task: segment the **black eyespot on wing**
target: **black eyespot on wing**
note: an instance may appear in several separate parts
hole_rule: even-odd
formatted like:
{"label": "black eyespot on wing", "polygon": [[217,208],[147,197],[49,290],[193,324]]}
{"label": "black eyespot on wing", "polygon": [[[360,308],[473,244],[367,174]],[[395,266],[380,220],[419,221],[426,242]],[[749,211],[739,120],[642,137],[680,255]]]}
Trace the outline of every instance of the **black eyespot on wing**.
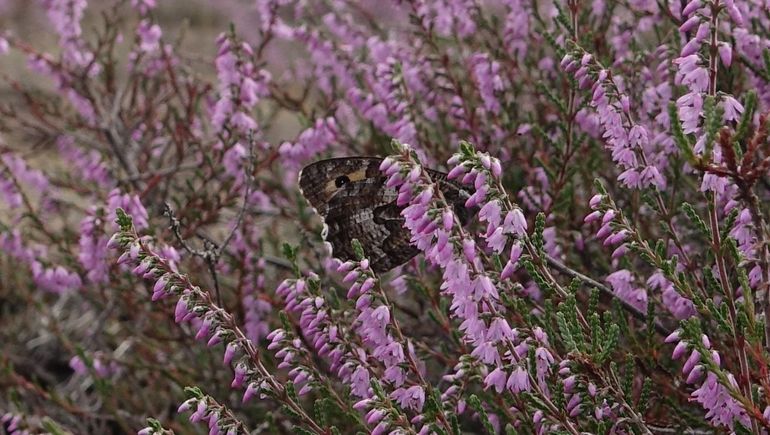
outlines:
{"label": "black eyespot on wing", "polygon": [[338,188],[350,183],[350,180],[348,176],[344,175],[340,176],[338,176],[335,180],[335,186],[338,187]]}

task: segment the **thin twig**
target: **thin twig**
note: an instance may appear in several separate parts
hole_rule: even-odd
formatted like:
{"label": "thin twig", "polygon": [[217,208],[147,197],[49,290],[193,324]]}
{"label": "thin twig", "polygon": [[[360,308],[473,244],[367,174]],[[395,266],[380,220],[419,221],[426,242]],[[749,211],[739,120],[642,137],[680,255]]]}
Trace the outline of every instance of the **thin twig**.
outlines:
{"label": "thin twig", "polygon": [[175,217],[170,204],[164,202],[164,214],[169,217],[170,223],[170,228],[178,241],[185,250],[192,255],[203,259],[206,264],[212,279],[218,305],[223,307],[218,276],[216,268],[222,255],[233,238],[236,231],[241,226],[248,202],[256,177],[253,176],[255,157],[253,150],[253,141],[250,137],[249,143],[250,143],[248,163],[244,169],[245,175],[245,185],[243,201],[237,216],[235,223],[222,243],[218,244],[213,240],[203,235],[198,235],[203,241],[205,247],[201,250],[194,249],[186,242],[181,234],[179,220]]}
{"label": "thin twig", "polygon": [[[618,300],[620,304],[636,318],[643,322],[648,322],[647,315],[617,296],[609,287],[569,267],[558,260],[546,254],[545,258],[549,265],[560,272],[566,275],[579,280],[590,287],[594,287],[606,295]],[[655,330],[662,335],[668,336],[672,331],[657,320],[654,320],[653,323]]]}

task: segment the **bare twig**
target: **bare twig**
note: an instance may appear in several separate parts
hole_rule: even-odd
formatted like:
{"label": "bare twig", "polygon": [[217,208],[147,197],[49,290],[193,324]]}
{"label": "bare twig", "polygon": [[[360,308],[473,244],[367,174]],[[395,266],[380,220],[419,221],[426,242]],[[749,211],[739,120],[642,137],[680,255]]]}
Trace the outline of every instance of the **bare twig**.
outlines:
{"label": "bare twig", "polygon": [[242,223],[245,212],[247,208],[248,200],[253,188],[255,177],[253,176],[255,156],[253,150],[253,140],[249,139],[250,146],[248,163],[244,169],[245,175],[245,184],[243,201],[238,213],[235,223],[221,244],[218,244],[213,240],[203,235],[197,235],[203,240],[204,246],[202,250],[195,249],[186,242],[181,234],[179,221],[174,215],[170,204],[164,202],[164,214],[169,217],[170,223],[170,228],[181,246],[189,253],[204,260],[212,277],[218,305],[223,306],[222,302],[218,276],[216,267],[222,255],[233,238],[235,233]]}
{"label": "bare twig", "polygon": [[[546,254],[545,258],[549,265],[560,272],[566,275],[579,280],[590,287],[594,287],[604,294],[618,300],[622,307],[639,320],[643,322],[647,322],[647,315],[617,296],[609,287],[569,267],[558,260]],[[668,336],[672,331],[657,320],[654,320],[653,323],[655,330],[662,335]]]}

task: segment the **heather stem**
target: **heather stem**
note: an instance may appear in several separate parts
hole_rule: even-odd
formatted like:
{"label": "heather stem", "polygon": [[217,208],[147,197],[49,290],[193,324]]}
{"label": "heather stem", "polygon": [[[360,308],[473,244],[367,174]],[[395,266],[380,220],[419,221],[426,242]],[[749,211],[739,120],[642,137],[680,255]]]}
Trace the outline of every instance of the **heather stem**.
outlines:
{"label": "heather stem", "polygon": [[[411,370],[416,376],[420,384],[426,393],[430,394],[433,389],[431,383],[426,381],[420,372],[419,368],[410,351],[408,346],[408,342],[402,331],[399,323],[395,315],[394,306],[389,300],[386,293],[382,288],[379,279],[378,277],[376,287],[378,288],[380,297],[382,297],[384,304],[388,306],[393,314],[391,317],[391,323],[398,339],[398,340],[405,349],[405,355]],[[452,427],[447,419],[442,406],[438,403],[438,417],[442,425],[450,434],[454,434]]]}
{"label": "heather stem", "polygon": [[757,243],[760,251],[760,266],[762,274],[762,286],[764,291],[765,299],[764,308],[763,312],[765,316],[765,326],[764,330],[766,347],[770,348],[770,322],[768,322],[766,317],[770,311],[770,252],[768,252],[770,243],[768,236],[768,227],[764,215],[760,209],[759,205],[759,201],[756,194],[753,190],[749,190],[746,200],[754,224],[758,239]]}
{"label": "heather stem", "polygon": [[152,256],[159,262],[162,270],[172,273],[185,287],[190,289],[201,299],[200,304],[206,306],[209,312],[219,316],[221,322],[234,336],[233,342],[238,344],[242,348],[261,379],[268,383],[272,392],[287,406],[315,433],[319,435],[326,434],[326,431],[322,428],[307,414],[302,406],[294,401],[287,393],[282,383],[278,381],[264,365],[261,358],[259,349],[246,336],[237,324],[233,316],[214,302],[210,293],[201,290],[191,283],[187,276],[173,272],[164,259],[153,254],[131,227],[131,236],[139,245],[142,251]]}
{"label": "heather stem", "polygon": [[[738,357],[742,381],[741,383],[743,394],[748,400],[752,408],[754,407],[752,392],[752,383],[745,346],[745,339],[740,332],[737,317],[735,301],[735,293],[730,284],[723,252],[717,213],[717,196],[714,192],[711,196],[711,203],[709,207],[709,221],[713,238],[712,245],[716,261],[721,286],[726,295],[734,342],[738,349]],[[709,78],[708,95],[716,96],[717,89],[718,55],[717,35],[718,31],[718,16],[721,8],[719,0],[714,0],[711,5],[710,41],[709,52]],[[759,433],[756,421],[752,417],[751,422],[753,433]]]}
{"label": "heather stem", "polygon": [[[531,385],[535,390],[540,400],[542,400],[551,415],[559,420],[569,432],[575,435],[579,435],[579,431],[572,423],[559,409],[541,389],[536,379],[528,372],[529,381]],[[453,229],[457,229],[461,240],[471,239],[464,229],[462,223],[457,216],[453,213],[454,222]],[[485,298],[483,301],[494,317],[503,317],[492,303]],[[504,340],[505,344],[513,358],[518,361],[520,360],[513,344],[510,340]],[[444,205],[448,203],[440,189],[435,189],[434,193]],[[482,273],[473,262],[468,262],[469,266],[473,272],[474,276]],[[428,173],[423,169],[421,175],[432,183],[433,182]],[[588,324],[582,316],[582,313],[578,312],[578,317],[582,320],[583,326],[587,328]],[[535,249],[526,238],[528,249],[534,250]],[[566,297],[566,292],[559,287],[562,293],[562,296]],[[549,275],[552,281],[558,286],[553,277]]]}
{"label": "heather stem", "polygon": [[[748,400],[752,407],[754,406],[753,401],[751,384],[751,379],[745,347],[745,339],[739,332],[735,302],[735,295],[727,275],[727,270],[724,258],[717,214],[717,199],[715,194],[712,194],[709,209],[709,221],[713,238],[712,243],[712,249],[714,253],[716,261],[720,283],[726,296],[734,343],[738,348],[738,356],[741,374],[741,379],[742,391],[744,395]],[[752,418],[752,426],[754,433],[758,433],[756,423]]]}

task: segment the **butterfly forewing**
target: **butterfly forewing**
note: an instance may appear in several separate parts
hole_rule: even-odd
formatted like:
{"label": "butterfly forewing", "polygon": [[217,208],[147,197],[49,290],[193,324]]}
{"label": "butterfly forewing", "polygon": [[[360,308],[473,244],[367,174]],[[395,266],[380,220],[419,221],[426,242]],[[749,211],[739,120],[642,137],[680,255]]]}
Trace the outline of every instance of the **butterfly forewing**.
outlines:
{"label": "butterfly forewing", "polygon": [[[325,223],[324,238],[332,247],[332,255],[344,261],[356,259],[351,245],[353,238],[360,241],[374,271],[384,272],[404,263],[420,252],[410,243],[411,235],[408,229],[403,227],[404,220],[401,214],[402,207],[397,206],[396,201],[398,193],[395,189],[386,187],[386,178],[379,169],[382,159],[370,157],[348,157],[319,161],[305,167],[300,174],[299,183],[302,194],[322,217]],[[438,184],[448,201],[452,203],[463,224],[471,214],[464,209],[464,203],[470,194],[457,183],[446,180],[446,174],[437,171],[429,170],[430,175]]]}

